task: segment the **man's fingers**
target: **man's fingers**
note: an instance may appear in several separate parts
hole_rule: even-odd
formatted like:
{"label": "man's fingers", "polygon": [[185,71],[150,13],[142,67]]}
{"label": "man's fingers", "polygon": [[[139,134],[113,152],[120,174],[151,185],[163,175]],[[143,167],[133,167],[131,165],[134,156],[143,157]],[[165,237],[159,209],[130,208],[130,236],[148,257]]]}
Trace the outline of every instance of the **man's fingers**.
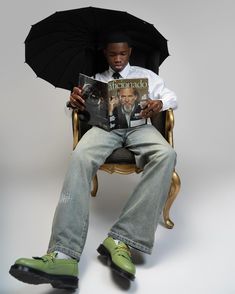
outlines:
{"label": "man's fingers", "polygon": [[79,103],[83,105],[85,104],[85,100],[79,95],[72,93],[70,97],[70,99],[74,99],[73,100],[78,102]]}
{"label": "man's fingers", "polygon": [[146,107],[143,109],[142,114],[144,117],[150,117],[151,113],[152,115],[153,109],[153,105],[150,103],[148,103]]}
{"label": "man's fingers", "polygon": [[71,92],[71,97],[75,100],[79,101],[83,104],[85,103],[84,99],[82,97],[82,89],[79,87],[74,87],[72,93]]}
{"label": "man's fingers", "polygon": [[85,107],[75,104],[70,102],[70,106],[73,106],[71,107],[79,110],[82,111],[86,110],[85,109]]}
{"label": "man's fingers", "polygon": [[81,97],[77,95],[71,94],[70,97],[70,102],[73,107],[78,108],[78,109],[83,111],[85,108],[84,101]]}
{"label": "man's fingers", "polygon": [[79,88],[75,87],[74,86],[73,91],[70,96],[70,102],[76,107],[82,108],[83,107],[84,109],[85,102],[83,98],[81,96],[81,90]]}
{"label": "man's fingers", "polygon": [[145,108],[143,109],[141,113],[142,117],[146,118],[150,118],[151,117],[155,114],[161,111],[162,107],[162,103],[159,99],[159,101],[154,100],[156,101],[149,101]]}
{"label": "man's fingers", "polygon": [[155,105],[153,104],[149,104],[146,110],[148,112],[154,111]]}
{"label": "man's fingers", "polygon": [[74,87],[72,93],[73,94],[77,95],[81,95],[82,90],[80,90],[82,89],[78,87]]}
{"label": "man's fingers", "polygon": [[149,118],[153,115],[153,111],[152,110],[150,111],[146,112],[148,111],[146,111],[142,113],[142,116],[145,118]]}

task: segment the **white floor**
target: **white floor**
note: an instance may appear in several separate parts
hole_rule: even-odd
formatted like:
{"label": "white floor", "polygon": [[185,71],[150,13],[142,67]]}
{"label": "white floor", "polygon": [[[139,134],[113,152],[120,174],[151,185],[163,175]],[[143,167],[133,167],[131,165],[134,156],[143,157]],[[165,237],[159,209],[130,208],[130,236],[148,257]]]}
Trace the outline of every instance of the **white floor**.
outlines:
{"label": "white floor", "polygon": [[[235,294],[234,274],[235,268],[234,250],[235,246],[234,227],[234,206],[235,202],[234,193],[235,184],[232,170],[225,173],[219,173],[214,169],[205,169],[201,170],[199,166],[192,168],[178,165],[178,170],[181,175],[182,183],[182,188],[179,195],[172,208],[171,215],[175,225],[174,230],[167,230],[160,225],[156,233],[156,243],[152,256],[142,255],[135,252],[134,257],[137,264],[137,271],[136,280],[130,283],[112,274],[107,266],[97,257],[96,248],[105,236],[110,225],[118,215],[126,196],[138,180],[138,175],[125,176],[109,175],[103,172],[99,172],[100,185],[97,199],[91,199],[91,208],[90,227],[87,242],[80,264],[80,286],[76,293],[136,293],[140,294],[151,293],[168,294],[172,293],[189,294]],[[36,174],[29,176],[23,175],[17,178],[9,177],[4,182],[4,196],[1,201],[1,251],[2,255],[0,271],[0,294],[35,294],[40,293],[44,294],[67,293],[63,290],[55,290],[48,285],[32,286],[20,282],[9,275],[8,271],[12,263],[19,257],[27,257],[42,255],[46,250],[50,232],[51,222],[63,178],[61,174],[52,178]],[[110,179],[113,184],[109,187]]]}

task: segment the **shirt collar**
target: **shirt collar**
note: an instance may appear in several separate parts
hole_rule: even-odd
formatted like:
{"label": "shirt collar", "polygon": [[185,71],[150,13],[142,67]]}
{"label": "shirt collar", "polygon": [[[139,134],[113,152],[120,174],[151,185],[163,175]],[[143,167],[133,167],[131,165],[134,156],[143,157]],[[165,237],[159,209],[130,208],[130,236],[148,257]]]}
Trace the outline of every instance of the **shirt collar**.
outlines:
{"label": "shirt collar", "polygon": [[[130,70],[130,64],[128,63],[122,71],[118,73],[122,76],[120,77],[125,79],[127,76]],[[111,78],[112,76],[115,71],[110,67],[109,68],[109,72]]]}

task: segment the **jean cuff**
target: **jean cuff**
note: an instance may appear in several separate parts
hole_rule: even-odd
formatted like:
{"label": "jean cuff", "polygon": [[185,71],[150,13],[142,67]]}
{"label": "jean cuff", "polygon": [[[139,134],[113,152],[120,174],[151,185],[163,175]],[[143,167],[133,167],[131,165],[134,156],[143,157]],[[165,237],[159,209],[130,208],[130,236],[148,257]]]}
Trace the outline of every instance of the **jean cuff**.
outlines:
{"label": "jean cuff", "polygon": [[123,236],[118,233],[111,231],[108,234],[108,236],[113,237],[115,239],[119,240],[123,242],[131,247],[132,247],[142,252],[146,253],[150,255],[152,252],[152,248],[149,248],[139,243],[129,239]]}
{"label": "jean cuff", "polygon": [[81,253],[75,252],[75,251],[68,248],[64,247],[60,245],[56,245],[54,246],[53,246],[49,248],[48,249],[47,253],[52,253],[50,252],[58,251],[67,255],[71,257],[76,259],[78,262],[80,259]]}

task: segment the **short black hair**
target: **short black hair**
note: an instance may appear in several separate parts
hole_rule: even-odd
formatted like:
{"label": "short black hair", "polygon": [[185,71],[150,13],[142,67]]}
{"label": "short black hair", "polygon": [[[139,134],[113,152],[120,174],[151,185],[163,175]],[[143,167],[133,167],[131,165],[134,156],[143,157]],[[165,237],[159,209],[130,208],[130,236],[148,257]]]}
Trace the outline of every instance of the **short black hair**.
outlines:
{"label": "short black hair", "polygon": [[129,36],[125,33],[120,31],[112,31],[114,32],[110,32],[105,35],[103,41],[103,48],[107,48],[107,45],[111,43],[127,43],[130,48],[131,46],[131,40]]}

